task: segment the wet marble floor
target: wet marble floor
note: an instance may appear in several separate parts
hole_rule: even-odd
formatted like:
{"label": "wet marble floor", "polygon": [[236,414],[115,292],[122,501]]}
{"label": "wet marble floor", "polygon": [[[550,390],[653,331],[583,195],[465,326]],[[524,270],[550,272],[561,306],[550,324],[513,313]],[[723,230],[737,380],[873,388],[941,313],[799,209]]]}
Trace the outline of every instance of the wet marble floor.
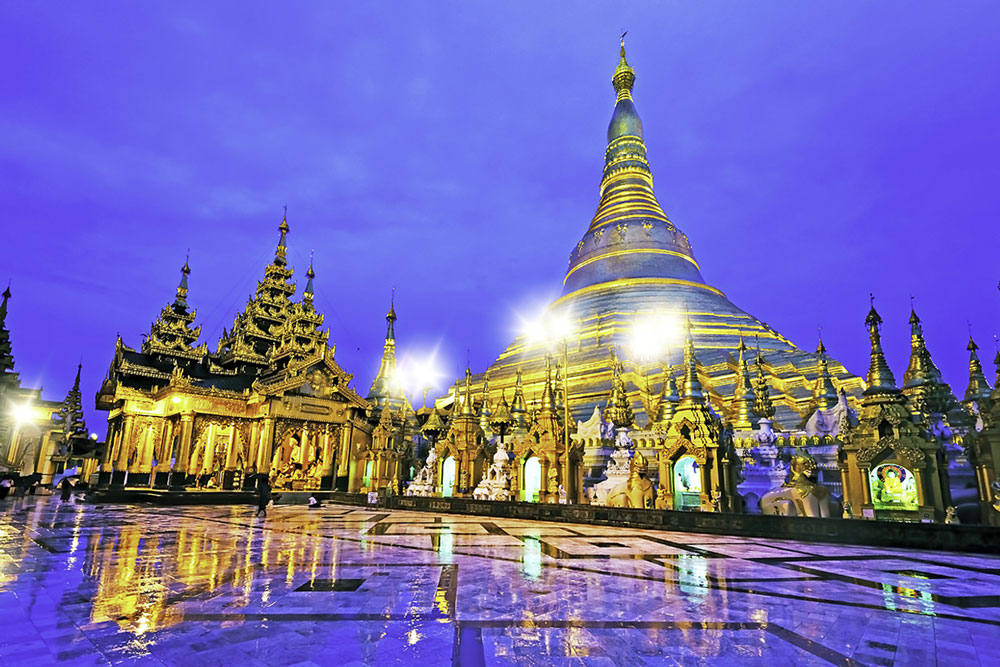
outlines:
{"label": "wet marble floor", "polygon": [[61,503],[55,498],[30,498],[0,502],[0,663],[22,666],[55,664],[250,665],[649,665],[995,665],[1000,664],[1000,557],[993,557],[508,520],[333,506],[315,510],[280,505],[258,520],[250,507],[162,507]]}

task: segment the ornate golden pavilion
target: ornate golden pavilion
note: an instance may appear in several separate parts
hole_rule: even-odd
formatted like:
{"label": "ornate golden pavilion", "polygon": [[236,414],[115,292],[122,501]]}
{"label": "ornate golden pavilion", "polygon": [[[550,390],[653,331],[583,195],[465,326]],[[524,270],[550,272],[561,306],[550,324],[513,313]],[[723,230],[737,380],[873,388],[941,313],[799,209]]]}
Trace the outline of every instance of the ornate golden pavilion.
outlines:
{"label": "ornate golden pavilion", "polygon": [[109,412],[108,437],[101,481],[117,485],[168,487],[249,487],[258,473],[269,475],[278,488],[358,488],[362,472],[353,465],[369,448],[373,426],[367,421],[371,406],[348,386],[352,377],[334,361],[334,348],[328,345],[329,332],[321,329],[324,317],[314,308],[314,271],[310,264],[301,300],[293,301],[296,288],[286,258],[286,237],[289,231],[287,217],[282,220],[274,259],[267,265],[254,293],[229,329],[224,329],[215,352],[209,352],[207,344],[196,345],[202,328],[193,326],[197,314],[187,303],[189,267],[185,262],[174,301],[163,308],[138,350],[127,346],[119,336],[111,366],[96,398],[98,408]]}

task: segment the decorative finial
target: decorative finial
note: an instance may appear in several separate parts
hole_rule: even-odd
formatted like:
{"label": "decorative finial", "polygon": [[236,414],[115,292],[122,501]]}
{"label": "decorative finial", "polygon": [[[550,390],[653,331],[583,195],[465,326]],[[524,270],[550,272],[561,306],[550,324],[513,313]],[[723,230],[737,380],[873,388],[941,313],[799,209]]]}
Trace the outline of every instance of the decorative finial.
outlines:
{"label": "decorative finial", "polygon": [[629,65],[626,59],[624,43],[624,38],[627,34],[627,31],[623,31],[620,38],[620,61],[613,75],[613,84],[619,100],[631,98],[631,92],[635,78],[634,70]]}

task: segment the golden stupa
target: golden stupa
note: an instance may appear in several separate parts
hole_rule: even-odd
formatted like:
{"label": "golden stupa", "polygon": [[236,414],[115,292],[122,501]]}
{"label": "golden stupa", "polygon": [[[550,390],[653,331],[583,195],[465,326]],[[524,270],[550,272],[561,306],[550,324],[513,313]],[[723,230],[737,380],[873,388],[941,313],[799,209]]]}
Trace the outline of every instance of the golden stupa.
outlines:
{"label": "golden stupa", "polygon": [[[523,371],[524,395],[530,406],[543,392],[547,355],[551,355],[567,385],[571,412],[577,421],[606,403],[612,386],[612,351],[625,361],[628,392],[639,427],[655,416],[659,388],[667,378],[663,370],[680,363],[685,324],[689,319],[701,378],[714,409],[727,418],[732,410],[741,367],[741,340],[759,349],[757,373],[766,376],[778,423],[793,428],[806,418],[817,401],[817,386],[828,388],[831,377],[852,401],[865,388],[861,379],[848,373],[842,365],[820,354],[803,351],[764,322],[740,309],[704,278],[687,237],[666,215],[655,197],[640,119],[631,95],[636,74],[626,60],[624,42],[612,80],[617,97],[610,124],[598,208],[584,235],[571,251],[562,296],[548,306],[545,320],[562,323],[547,341],[520,334],[488,369],[487,403],[499,401],[500,392],[515,385],[517,370]],[[661,350],[640,360],[632,350],[637,327],[651,327]],[[481,389],[484,378],[479,374],[472,381]]]}

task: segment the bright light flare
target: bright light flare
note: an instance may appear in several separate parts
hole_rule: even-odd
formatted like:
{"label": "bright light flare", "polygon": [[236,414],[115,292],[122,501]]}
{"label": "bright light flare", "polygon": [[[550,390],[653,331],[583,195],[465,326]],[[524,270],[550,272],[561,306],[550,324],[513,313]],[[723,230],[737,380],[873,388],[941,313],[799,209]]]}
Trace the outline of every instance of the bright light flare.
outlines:
{"label": "bright light flare", "polygon": [[576,332],[576,324],[567,313],[550,313],[546,312],[532,318],[527,318],[520,316],[520,330],[530,344],[538,344],[551,345],[572,338]]}
{"label": "bright light flare", "polygon": [[11,414],[15,422],[19,426],[33,421],[33,411],[29,401],[22,404],[16,404],[11,407]]}
{"label": "bright light flare", "polygon": [[445,375],[438,365],[437,354],[436,350],[428,354],[422,355],[408,355],[401,360],[397,367],[397,379],[401,387],[408,393],[415,395],[430,389],[437,388]]}
{"label": "bright light flare", "polygon": [[638,315],[633,323],[629,339],[628,349],[632,357],[647,361],[654,361],[665,357],[668,347],[674,346],[679,343],[681,331],[680,320],[676,314],[662,311]]}

